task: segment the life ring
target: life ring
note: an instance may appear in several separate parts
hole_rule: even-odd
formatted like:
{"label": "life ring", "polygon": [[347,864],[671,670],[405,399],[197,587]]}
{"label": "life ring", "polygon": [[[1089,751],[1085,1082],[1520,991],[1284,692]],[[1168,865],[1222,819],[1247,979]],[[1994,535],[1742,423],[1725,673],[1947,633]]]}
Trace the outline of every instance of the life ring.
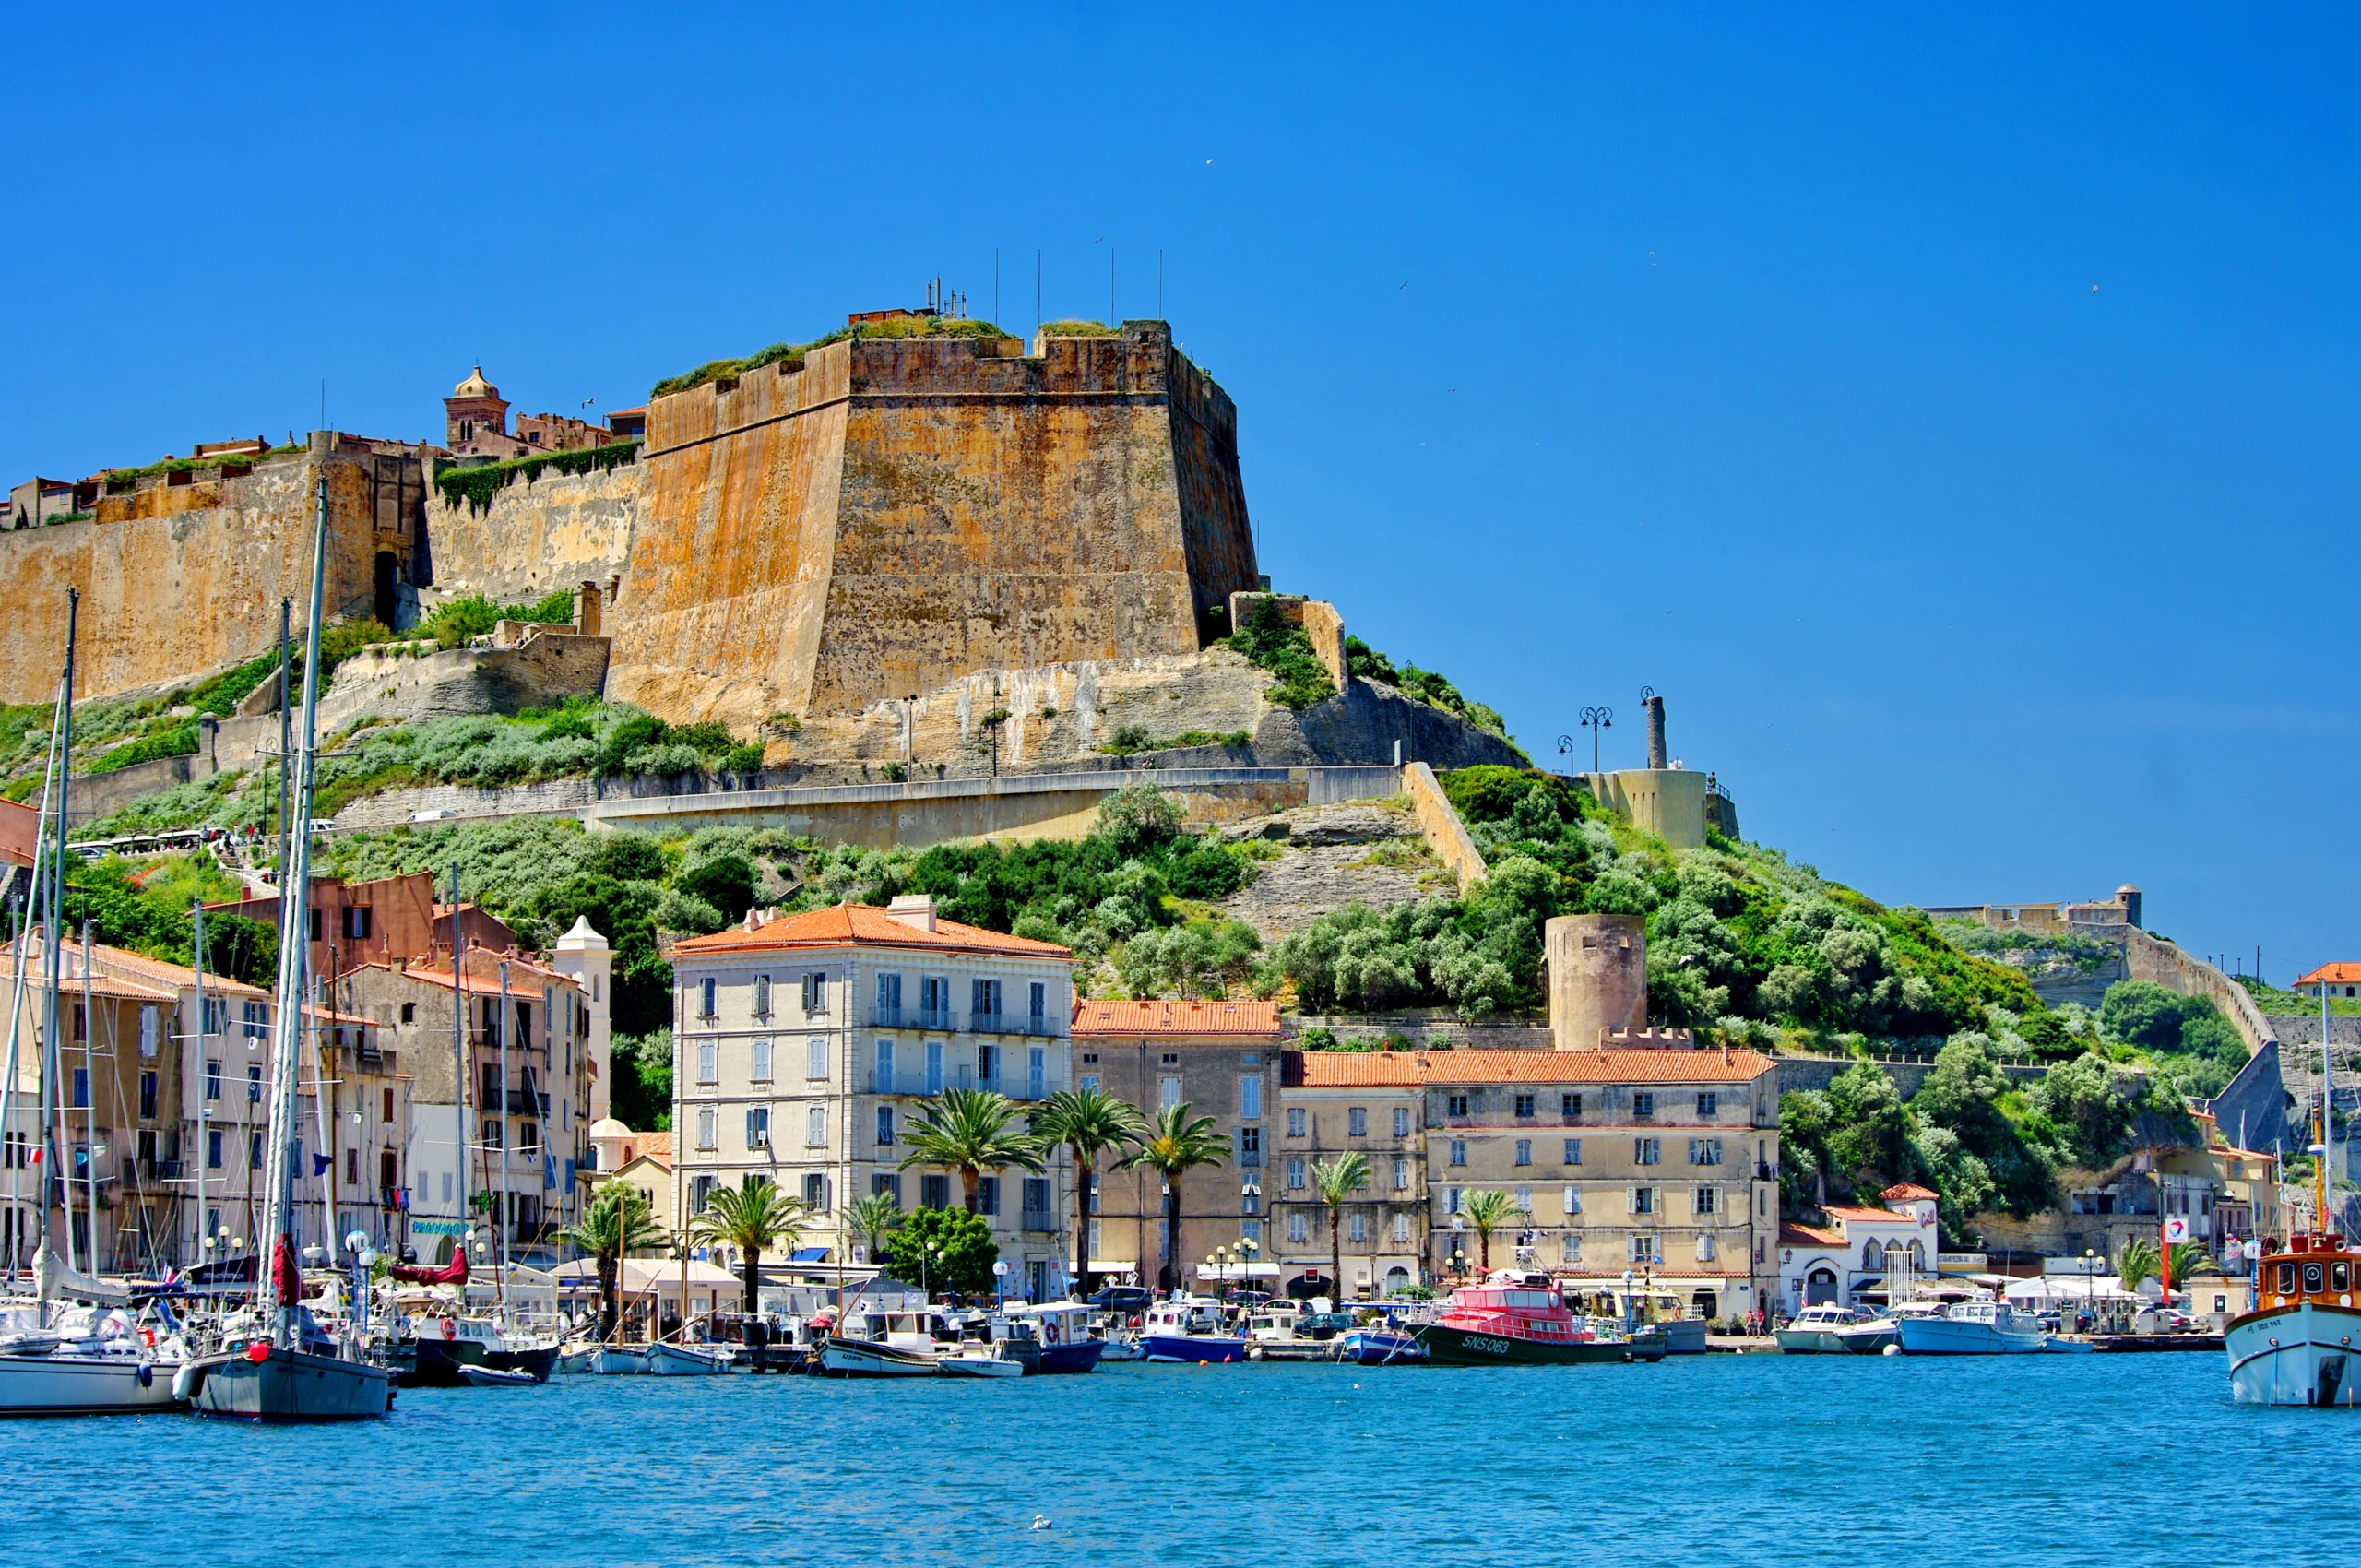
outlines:
{"label": "life ring", "polygon": [[1042,1327],[1046,1344],[1056,1345],[1059,1341],[1060,1332],[1058,1324],[1053,1321],[1047,1321]]}
{"label": "life ring", "polygon": [[457,1336],[457,1324],[453,1319],[446,1317],[441,1320],[441,1333],[445,1341],[455,1340]]}
{"label": "life ring", "polygon": [[153,1328],[143,1326],[141,1333],[144,1346],[148,1348],[153,1348],[156,1339]]}

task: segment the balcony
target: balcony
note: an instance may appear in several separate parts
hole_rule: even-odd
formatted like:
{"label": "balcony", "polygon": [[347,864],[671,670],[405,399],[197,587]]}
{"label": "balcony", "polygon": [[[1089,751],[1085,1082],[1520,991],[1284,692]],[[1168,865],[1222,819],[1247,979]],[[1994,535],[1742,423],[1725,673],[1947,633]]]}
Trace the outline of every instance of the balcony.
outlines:
{"label": "balcony", "polygon": [[974,1033],[1013,1035],[1034,1038],[1057,1038],[1060,1033],[1054,1019],[1046,1015],[992,1013],[971,1015],[969,1028]]}
{"label": "balcony", "polygon": [[923,1097],[937,1095],[946,1088],[981,1089],[999,1093],[1013,1100],[1026,1102],[1045,1100],[1052,1091],[1047,1079],[1038,1080],[1003,1076],[979,1078],[971,1068],[954,1067],[938,1074],[872,1072],[867,1077],[868,1092],[874,1094]]}
{"label": "balcony", "polygon": [[1053,1214],[1048,1209],[1024,1208],[1021,1213],[1020,1223],[1020,1231],[1031,1233],[1053,1233],[1057,1229]]}

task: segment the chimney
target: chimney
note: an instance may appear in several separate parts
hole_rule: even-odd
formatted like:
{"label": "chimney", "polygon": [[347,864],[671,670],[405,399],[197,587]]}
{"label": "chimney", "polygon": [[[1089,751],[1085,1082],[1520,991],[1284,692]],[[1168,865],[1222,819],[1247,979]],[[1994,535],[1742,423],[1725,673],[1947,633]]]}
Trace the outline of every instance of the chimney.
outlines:
{"label": "chimney", "polygon": [[742,926],[743,931],[749,933],[757,932],[762,923],[760,909],[750,908],[743,920]]}
{"label": "chimney", "polygon": [[1651,695],[1644,699],[1646,729],[1647,767],[1652,770],[1665,770],[1667,766],[1667,756],[1664,702],[1660,695]]}
{"label": "chimney", "polygon": [[917,929],[931,932],[937,929],[937,920],[933,897],[930,895],[900,895],[893,897],[886,911],[889,919]]}

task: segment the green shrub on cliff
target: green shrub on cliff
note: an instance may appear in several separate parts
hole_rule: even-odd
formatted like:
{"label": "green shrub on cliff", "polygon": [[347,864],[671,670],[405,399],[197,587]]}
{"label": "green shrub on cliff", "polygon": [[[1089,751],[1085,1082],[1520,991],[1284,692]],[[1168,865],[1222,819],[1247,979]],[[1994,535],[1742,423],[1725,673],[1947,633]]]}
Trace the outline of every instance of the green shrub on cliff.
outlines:
{"label": "green shrub on cliff", "polygon": [[1304,628],[1288,621],[1274,598],[1260,600],[1246,624],[1228,638],[1230,647],[1278,678],[1265,694],[1271,701],[1296,710],[1335,695],[1335,685],[1319,659]]}
{"label": "green shrub on cliff", "polygon": [[[991,323],[976,319],[908,316],[887,321],[853,323],[836,329],[804,344],[775,343],[745,358],[714,360],[685,373],[658,381],[650,390],[651,398],[682,392],[711,382],[734,378],[784,361],[798,370],[808,352],[836,342],[857,338],[1003,338],[1012,336]],[[1107,329],[1087,323],[1102,335]]]}
{"label": "green shrub on cliff", "polygon": [[487,511],[497,493],[520,478],[531,484],[545,469],[574,476],[601,471],[635,462],[639,443],[628,439],[592,447],[550,452],[491,464],[445,468],[434,476],[434,483],[446,504],[456,507],[464,502],[474,514]]}
{"label": "green shrub on cliff", "polygon": [[1509,739],[1502,716],[1489,707],[1466,699],[1446,677],[1407,664],[1397,670],[1387,657],[1356,636],[1348,635],[1343,639],[1348,675],[1388,684],[1420,701],[1451,713],[1505,740]]}

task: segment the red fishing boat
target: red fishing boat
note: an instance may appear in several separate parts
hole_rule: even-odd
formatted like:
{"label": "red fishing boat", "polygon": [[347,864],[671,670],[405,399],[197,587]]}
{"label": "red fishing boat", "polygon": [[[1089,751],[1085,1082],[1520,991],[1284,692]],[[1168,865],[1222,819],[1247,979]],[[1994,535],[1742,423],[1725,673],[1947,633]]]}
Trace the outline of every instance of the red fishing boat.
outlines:
{"label": "red fishing boat", "polygon": [[1566,1307],[1554,1280],[1546,1275],[1501,1269],[1480,1285],[1455,1289],[1445,1310],[1433,1321],[1412,1330],[1430,1363],[1452,1365],[1554,1364],[1624,1361],[1634,1358],[1635,1346],[1629,1340],[1598,1336]]}

